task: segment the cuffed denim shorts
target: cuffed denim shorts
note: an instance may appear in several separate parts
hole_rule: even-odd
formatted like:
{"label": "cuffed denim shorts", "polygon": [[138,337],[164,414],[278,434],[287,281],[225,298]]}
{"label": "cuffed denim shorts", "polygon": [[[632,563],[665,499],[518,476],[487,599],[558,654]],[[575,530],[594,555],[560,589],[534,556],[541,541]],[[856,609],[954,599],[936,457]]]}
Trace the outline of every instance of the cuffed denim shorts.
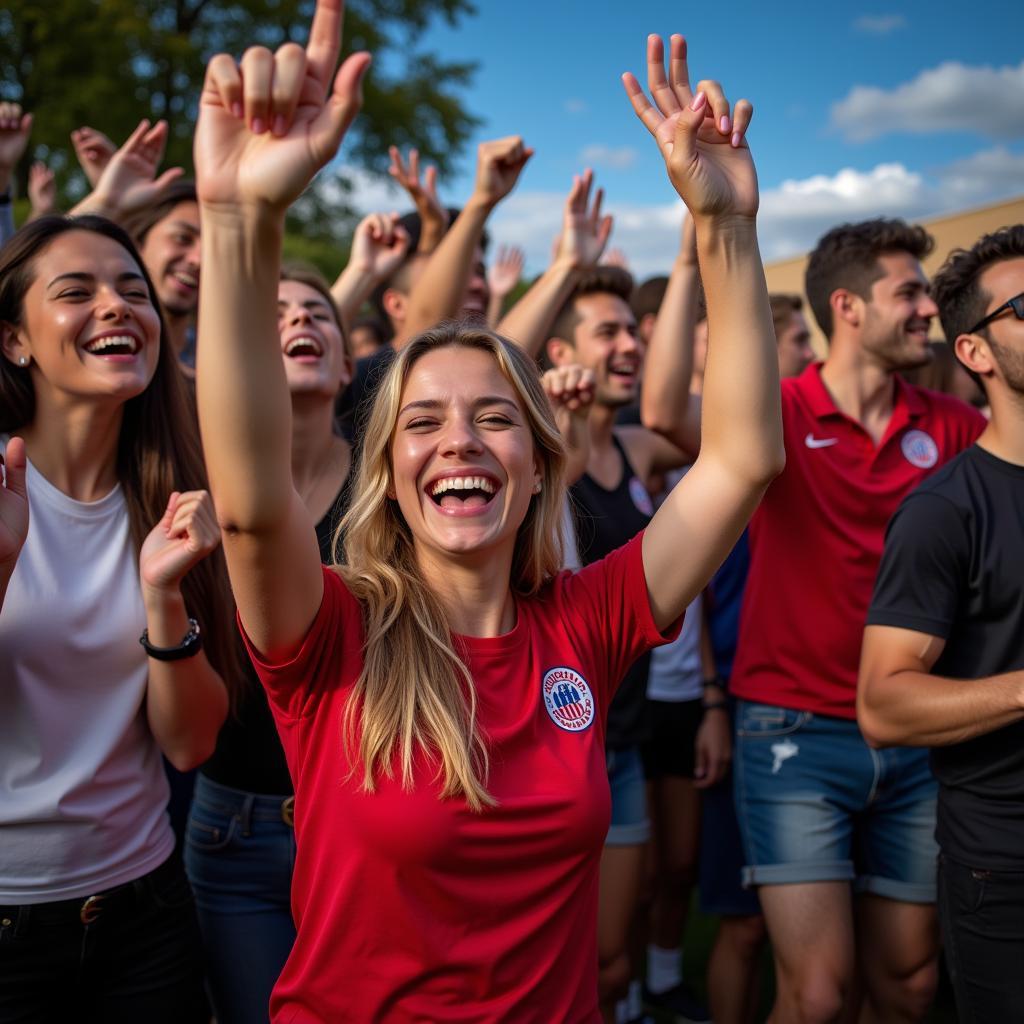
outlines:
{"label": "cuffed denim shorts", "polygon": [[606,751],[606,764],[611,794],[611,823],[606,840],[606,845],[613,846],[639,845],[647,842],[650,837],[650,822],[647,811],[646,798],[646,787],[642,761],[639,746],[623,747]]}
{"label": "cuffed denim shorts", "polygon": [[742,878],[746,886],[834,881],[853,881],[856,890],[910,903],[930,903],[936,900],[936,867],[938,850],[934,837],[937,787],[924,749],[899,747],[876,751],[867,746],[855,721],[763,704],[740,701],[737,712],[737,743],[734,767],[736,805],[747,859]]}

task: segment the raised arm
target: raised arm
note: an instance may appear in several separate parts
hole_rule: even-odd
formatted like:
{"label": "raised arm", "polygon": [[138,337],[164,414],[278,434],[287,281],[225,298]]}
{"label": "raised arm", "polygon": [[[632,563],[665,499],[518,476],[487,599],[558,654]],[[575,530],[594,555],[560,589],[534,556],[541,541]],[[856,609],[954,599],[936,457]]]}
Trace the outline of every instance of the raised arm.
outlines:
{"label": "raised arm", "polygon": [[343,326],[347,329],[358,315],[361,307],[380,283],[388,279],[406,257],[409,245],[409,235],[398,221],[397,214],[371,213],[361,221],[354,232],[349,262],[331,287],[331,293],[342,319]]}
{"label": "raised arm", "polygon": [[204,278],[199,307],[199,334],[217,343],[201,346],[197,364],[197,398],[208,473],[235,596],[245,629],[257,648],[275,659],[296,650],[316,615],[322,599],[322,575],[313,524],[293,485],[291,470],[291,405],[278,339],[276,303],[285,212],[338,147],[361,102],[360,82],[370,60],[367,54],[350,55],[335,75],[343,14],[342,0],[318,0],[307,49],[290,42],[273,54],[260,46],[247,50],[240,64],[224,53],[211,59],[202,91],[195,140],[196,183],[201,213]]}
{"label": "raised arm", "polygon": [[437,168],[433,164],[426,168],[421,182],[420,174],[419,151],[413,147],[409,152],[407,164],[397,146],[390,146],[389,151],[391,162],[387,171],[410,197],[420,218],[420,235],[416,251],[421,255],[429,255],[437,248],[449,227],[449,213],[439,199],[437,189]]}
{"label": "raised arm", "polygon": [[758,193],[755,169],[744,136],[753,111],[746,100],[738,101],[734,116],[719,83],[704,79],[695,93],[690,88],[684,39],[673,35],[669,76],[665,74],[663,44],[657,35],[648,38],[648,81],[655,103],[650,102],[632,74],[622,76],[635,111],[657,141],[672,182],[694,219],[708,312],[709,342],[702,417],[702,445],[696,462],[659,509],[644,535],[643,557],[646,580],[655,621],[663,628],[678,618],[731,550],[771,480],[782,470],[785,461],[776,352],[769,304],[756,236]]}
{"label": "raised arm", "polygon": [[573,184],[564,206],[562,227],[554,248],[552,263],[499,323],[497,331],[516,343],[534,358],[539,356],[548,338],[553,322],[573,289],[579,272],[597,264],[606,245],[613,226],[613,217],[601,214],[603,189],[597,190],[591,202],[593,172],[588,168],[581,176],[574,176]]}
{"label": "raised arm", "polygon": [[12,191],[12,180],[15,167],[25,151],[30,136],[33,118],[31,114],[23,113],[19,104],[7,102],[0,102],[0,246],[15,232],[13,214]]}
{"label": "raised arm", "polygon": [[595,392],[595,372],[574,363],[547,370],[542,379],[543,386],[554,413],[555,419],[566,446],[566,483],[571,486],[585,474],[590,453],[590,432],[588,420]]}
{"label": "raised arm", "polygon": [[502,317],[506,297],[518,285],[521,278],[525,257],[524,251],[520,247],[502,245],[487,270],[487,280],[489,292],[487,319],[488,326],[496,328]]}
{"label": "raised arm", "polygon": [[689,394],[693,368],[694,338],[698,315],[700,281],[694,220],[688,216],[684,220],[680,249],[672,268],[645,357],[644,381],[641,397],[641,415],[644,426],[662,435],[692,456],[696,455],[700,446],[700,397]]}
{"label": "raised arm", "polygon": [[409,296],[408,311],[402,332],[395,340],[397,346],[441,321],[458,315],[470,278],[487,219],[495,207],[514,187],[533,150],[525,147],[519,135],[483,143],[479,146],[475,188],[471,197],[428,261]]}

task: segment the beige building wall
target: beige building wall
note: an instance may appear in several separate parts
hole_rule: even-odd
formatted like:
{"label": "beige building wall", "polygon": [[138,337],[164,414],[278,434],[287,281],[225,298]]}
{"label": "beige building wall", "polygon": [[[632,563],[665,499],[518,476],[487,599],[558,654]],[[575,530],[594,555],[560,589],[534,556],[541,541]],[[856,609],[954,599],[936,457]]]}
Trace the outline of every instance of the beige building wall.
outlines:
{"label": "beige building wall", "polygon": [[[929,275],[934,274],[953,248],[971,246],[982,235],[1011,224],[1024,223],[1024,195],[1014,199],[978,209],[920,221],[935,239],[935,249],[923,266]],[[807,259],[805,255],[766,264],[765,271],[769,291],[804,294],[804,275]],[[807,309],[807,318],[812,330],[812,343],[817,353],[823,357],[826,350],[825,338],[818,330],[812,314]]]}

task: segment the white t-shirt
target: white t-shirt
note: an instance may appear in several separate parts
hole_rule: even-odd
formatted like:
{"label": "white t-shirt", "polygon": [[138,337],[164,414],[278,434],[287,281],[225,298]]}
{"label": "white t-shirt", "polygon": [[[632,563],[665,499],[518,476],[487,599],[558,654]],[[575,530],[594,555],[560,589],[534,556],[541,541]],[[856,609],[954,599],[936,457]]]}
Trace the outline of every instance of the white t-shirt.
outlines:
{"label": "white t-shirt", "polygon": [[0,611],[0,904],[30,904],[82,897],[140,877],[161,864],[172,852],[174,841],[166,812],[168,789],[159,751],[144,716],[149,665],[138,639],[145,625],[135,550],[130,535],[126,504],[120,486],[96,503],[76,502],[52,485],[29,462],[27,476],[31,524]]}
{"label": "white t-shirt", "polygon": [[682,628],[678,637],[671,643],[654,649],[651,654],[646,697],[651,700],[679,702],[701,699],[703,692],[703,671],[700,649],[702,615],[702,595],[698,594],[686,611]]}

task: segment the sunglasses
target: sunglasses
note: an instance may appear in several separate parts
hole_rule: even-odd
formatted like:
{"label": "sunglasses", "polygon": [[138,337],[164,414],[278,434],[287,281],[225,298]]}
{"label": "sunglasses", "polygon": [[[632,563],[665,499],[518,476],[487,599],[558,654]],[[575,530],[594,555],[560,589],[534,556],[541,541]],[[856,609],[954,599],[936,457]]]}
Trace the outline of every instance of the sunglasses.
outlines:
{"label": "sunglasses", "polygon": [[1012,310],[1017,319],[1024,320],[1024,292],[1006,301],[985,317],[966,333],[975,333],[1002,314],[1008,308]]}

